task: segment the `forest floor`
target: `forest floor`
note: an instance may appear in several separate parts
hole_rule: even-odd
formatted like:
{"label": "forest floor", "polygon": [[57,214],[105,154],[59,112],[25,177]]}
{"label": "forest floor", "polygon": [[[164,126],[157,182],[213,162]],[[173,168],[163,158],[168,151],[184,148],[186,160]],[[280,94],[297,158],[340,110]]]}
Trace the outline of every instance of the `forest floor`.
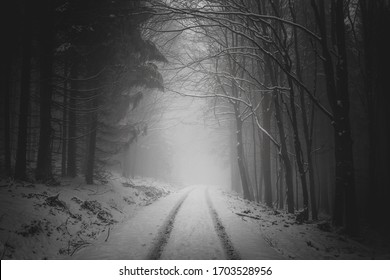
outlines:
{"label": "forest floor", "polygon": [[149,179],[135,179],[130,181],[118,176],[105,184],[86,185],[83,178],[69,179],[63,179],[54,185],[50,185],[4,180],[0,180],[0,253],[1,259],[67,259],[83,247],[91,245],[98,237],[109,236],[111,229],[122,222],[129,219],[141,208],[152,203],[159,198],[167,195],[175,189],[171,186]]}
{"label": "forest floor", "polygon": [[[192,186],[181,188],[149,179],[138,178],[130,181],[118,176],[103,184],[90,186],[85,184],[81,178],[71,179],[62,179],[58,185],[31,184],[26,182],[0,181],[0,259],[390,259],[390,238],[380,238],[371,234],[365,239],[351,239],[334,229],[325,218],[315,222],[298,223],[293,215],[270,209],[262,205],[245,200],[236,194],[212,187],[200,186]],[[368,242],[367,238],[374,238],[376,243]]]}
{"label": "forest floor", "polygon": [[247,201],[235,194],[225,192],[226,199],[232,212],[242,215],[242,219],[253,226],[257,227],[268,244],[288,259],[299,259],[303,260],[312,259],[390,259],[390,239],[387,233],[379,233],[371,229],[366,228],[362,229],[359,237],[351,238],[345,235],[341,229],[334,228],[331,224],[330,218],[325,216],[320,217],[318,221],[309,221],[301,223],[297,222],[295,215],[289,214],[283,211],[271,209],[263,205]]}

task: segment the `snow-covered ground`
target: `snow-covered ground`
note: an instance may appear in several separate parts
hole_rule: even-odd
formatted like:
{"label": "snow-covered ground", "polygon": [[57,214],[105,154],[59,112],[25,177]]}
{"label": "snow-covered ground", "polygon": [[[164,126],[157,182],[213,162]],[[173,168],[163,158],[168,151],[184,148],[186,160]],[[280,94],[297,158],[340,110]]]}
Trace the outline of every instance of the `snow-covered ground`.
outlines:
{"label": "snow-covered ground", "polygon": [[[297,223],[294,215],[288,214],[282,211],[275,211],[263,205],[248,201],[243,199],[236,194],[225,192],[222,197],[229,206],[230,212],[240,215],[241,219],[246,223],[248,228],[255,228],[267,242],[272,247],[287,259],[299,259],[303,260],[322,259],[390,259],[390,240],[389,236],[375,234],[371,231],[365,231],[359,239],[365,242],[359,242],[344,235],[330,225],[329,219],[323,219],[315,222]],[[376,235],[377,241],[372,240]]]}
{"label": "snow-covered ground", "polygon": [[0,181],[0,254],[3,259],[357,259],[388,258],[388,247],[384,246],[381,251],[376,251],[338,233],[324,220],[313,223],[297,223],[294,216],[242,199],[237,195],[213,187],[201,186],[191,186],[180,189],[148,179],[126,180],[118,176],[105,184],[90,186],[85,185],[81,178],[72,180],[62,180],[59,186]]}
{"label": "snow-covered ground", "polygon": [[[228,259],[232,258],[249,259],[283,259],[284,257],[268,244],[262,237],[256,225],[246,223],[238,216],[229,210],[226,198],[221,191],[217,191],[215,188],[203,186],[191,186],[156,202],[142,209],[132,218],[112,230],[109,240],[101,239],[93,245],[81,250],[72,257],[76,259],[148,259],[152,258],[165,259]],[[224,236],[219,227],[223,228]],[[235,250],[234,254],[228,250]]]}
{"label": "snow-covered ground", "polygon": [[110,235],[103,236],[99,238],[90,246],[84,248],[72,256],[73,259],[148,259],[149,252],[154,245],[156,237],[159,235],[160,229],[165,223],[172,210],[180,199],[187,194],[190,189],[185,188],[157,201],[138,210],[136,214],[132,217],[115,226],[111,231]]}
{"label": "snow-covered ground", "polygon": [[106,184],[86,185],[82,178],[70,179],[61,179],[60,185],[46,185],[4,180],[0,180],[0,253],[1,259],[67,259],[84,247],[90,246],[99,238],[105,238],[114,227],[129,219],[141,208],[176,190],[170,186],[148,179],[137,179],[129,181],[117,176]]}
{"label": "snow-covered ground", "polygon": [[176,217],[173,224],[173,229],[167,241],[167,242],[160,259],[226,259],[223,246],[216,232],[209,208],[207,204],[205,192],[206,188],[202,186],[195,186],[188,196],[185,200]]}

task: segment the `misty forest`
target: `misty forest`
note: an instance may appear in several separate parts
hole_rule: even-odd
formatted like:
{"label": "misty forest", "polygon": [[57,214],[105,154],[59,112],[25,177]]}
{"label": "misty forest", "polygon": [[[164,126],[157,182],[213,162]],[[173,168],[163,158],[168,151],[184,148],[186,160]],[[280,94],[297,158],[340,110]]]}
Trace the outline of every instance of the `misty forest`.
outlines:
{"label": "misty forest", "polygon": [[386,88],[389,63],[390,4],[387,0],[77,0],[21,0],[3,2],[0,98],[0,256],[4,259],[390,259],[390,188],[388,176],[390,102]]}

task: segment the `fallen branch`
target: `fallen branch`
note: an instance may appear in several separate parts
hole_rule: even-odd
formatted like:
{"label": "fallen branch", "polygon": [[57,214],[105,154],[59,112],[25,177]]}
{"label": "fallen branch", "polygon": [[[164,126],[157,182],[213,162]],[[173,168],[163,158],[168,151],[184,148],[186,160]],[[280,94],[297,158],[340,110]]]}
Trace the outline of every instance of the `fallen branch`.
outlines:
{"label": "fallen branch", "polygon": [[236,215],[250,218],[258,220],[260,220],[260,218],[258,217],[245,214],[239,213],[235,213]]}
{"label": "fallen branch", "polygon": [[109,190],[99,193],[97,191],[93,193],[88,194],[89,196],[94,195],[102,195],[109,192],[113,192],[112,191],[110,188]]}
{"label": "fallen branch", "polygon": [[112,206],[110,207],[117,211],[123,214],[123,212],[116,207],[114,206]]}
{"label": "fallen branch", "polygon": [[110,232],[111,226],[110,228],[109,226],[108,231],[107,238],[106,236],[105,242],[107,242],[110,234]]}
{"label": "fallen branch", "polygon": [[70,256],[72,256],[79,250],[84,247],[91,245],[90,243],[86,242],[87,243],[76,244],[78,245],[74,246],[75,248],[71,254]]}

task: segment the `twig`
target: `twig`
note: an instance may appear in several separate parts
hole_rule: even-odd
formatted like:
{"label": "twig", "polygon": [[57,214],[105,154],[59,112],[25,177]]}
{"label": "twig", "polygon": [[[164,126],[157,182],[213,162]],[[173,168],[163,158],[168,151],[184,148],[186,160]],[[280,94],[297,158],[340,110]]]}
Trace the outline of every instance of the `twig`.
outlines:
{"label": "twig", "polygon": [[88,194],[89,196],[94,195],[101,195],[112,191],[110,188],[109,190],[99,193],[97,192]]}
{"label": "twig", "polygon": [[76,188],[74,188],[74,190],[81,191],[79,188],[80,188],[81,184],[80,182]]}
{"label": "twig", "polygon": [[260,218],[255,216],[248,215],[240,213],[235,213],[236,215],[241,216],[242,216],[254,219],[259,220],[260,220]]}
{"label": "twig", "polygon": [[70,256],[72,256],[79,250],[84,247],[91,245],[90,243],[86,242],[84,243],[82,243],[77,246],[77,248],[75,245],[75,248],[71,254]]}
{"label": "twig", "polygon": [[106,236],[105,242],[107,242],[110,234],[110,232],[111,226],[110,228],[109,226],[108,231],[107,238]]}
{"label": "twig", "polygon": [[68,234],[71,235],[68,230],[67,225],[69,218],[69,216],[68,216],[65,222],[65,228]]}
{"label": "twig", "polygon": [[111,206],[111,208],[112,208],[119,212],[123,214],[124,213],[115,206]]}

